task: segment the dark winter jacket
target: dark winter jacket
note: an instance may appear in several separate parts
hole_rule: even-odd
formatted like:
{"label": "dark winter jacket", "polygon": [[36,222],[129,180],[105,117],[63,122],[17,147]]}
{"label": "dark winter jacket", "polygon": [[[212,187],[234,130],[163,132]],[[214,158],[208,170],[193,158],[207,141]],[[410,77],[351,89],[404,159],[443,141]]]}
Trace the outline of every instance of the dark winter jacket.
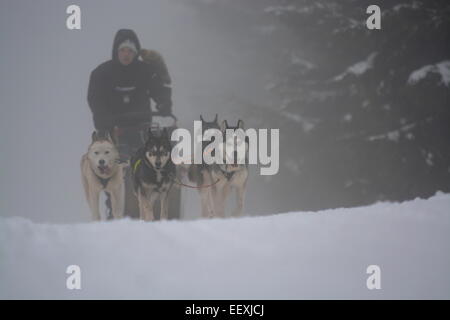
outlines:
{"label": "dark winter jacket", "polygon": [[138,51],[140,51],[140,43],[134,31],[127,29],[122,29],[117,32],[114,40],[112,52],[112,59],[100,65],[91,72],[88,90],[88,100],[89,106],[93,114],[94,125],[97,130],[109,130],[114,126],[133,126],[151,119],[151,114],[150,97],[167,113],[170,113],[171,105],[171,88],[164,85],[163,80],[150,65],[139,60],[137,55],[132,63],[126,66],[122,65],[118,59],[118,48],[121,43],[128,39],[135,43]]}

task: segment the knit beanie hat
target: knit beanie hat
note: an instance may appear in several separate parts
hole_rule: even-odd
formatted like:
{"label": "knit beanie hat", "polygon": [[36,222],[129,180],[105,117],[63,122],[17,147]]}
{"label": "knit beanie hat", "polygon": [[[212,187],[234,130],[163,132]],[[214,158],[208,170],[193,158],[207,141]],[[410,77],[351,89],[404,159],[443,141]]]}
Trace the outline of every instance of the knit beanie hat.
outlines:
{"label": "knit beanie hat", "polygon": [[122,49],[122,48],[126,47],[130,49],[136,54],[138,53],[137,50],[136,44],[129,39],[127,39],[119,45],[118,50]]}

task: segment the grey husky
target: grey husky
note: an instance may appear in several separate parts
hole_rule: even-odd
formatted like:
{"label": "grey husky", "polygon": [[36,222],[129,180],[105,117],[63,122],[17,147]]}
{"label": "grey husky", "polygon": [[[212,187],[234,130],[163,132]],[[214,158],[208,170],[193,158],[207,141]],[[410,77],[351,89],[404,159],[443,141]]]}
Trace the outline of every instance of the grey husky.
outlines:
{"label": "grey husky", "polygon": [[[218,181],[211,187],[212,196],[214,203],[215,214],[219,217],[225,217],[225,206],[227,198],[230,192],[234,190],[236,192],[237,202],[236,208],[232,213],[232,217],[237,217],[242,216],[243,211],[246,187],[249,173],[248,168],[248,140],[245,136],[240,140],[233,137],[227,141],[226,130],[229,129],[233,130],[240,129],[244,130],[244,124],[242,120],[238,120],[237,127],[229,126],[225,119],[220,126],[224,139],[222,155],[223,153],[223,164],[216,164],[212,166],[210,174],[213,181]],[[236,146],[243,143],[245,152],[245,159],[238,159],[237,150],[232,155],[232,163],[228,164],[226,162],[227,155],[226,148],[232,145]]]}
{"label": "grey husky", "polygon": [[[240,119],[236,127],[230,127],[225,119],[220,126],[217,114],[215,118],[212,122],[205,121],[201,115],[200,118],[203,132],[211,128],[220,129],[224,138],[223,144],[223,164],[193,164],[189,167],[188,174],[189,180],[197,185],[201,200],[201,214],[203,218],[211,217],[225,217],[225,204],[230,191],[235,190],[237,197],[237,207],[232,214],[234,216],[242,216],[244,203],[246,185],[248,178],[248,161],[244,161],[244,164],[238,164],[236,158],[233,164],[226,164],[226,147],[235,141],[226,141],[226,129],[244,129],[244,123]],[[237,143],[245,143],[245,155],[247,160],[248,145],[248,141],[245,137],[242,141],[237,141]],[[209,142],[203,143],[203,152],[205,152],[205,148]]]}
{"label": "grey husky", "polygon": [[[212,179],[211,172],[214,165],[208,165],[203,163],[201,164],[190,164],[188,171],[188,179],[192,182],[196,184],[200,196],[201,202],[201,216],[204,218],[210,218],[215,216],[214,201],[211,188],[214,183]],[[218,116],[216,113],[214,120],[209,122],[203,119],[202,115],[200,115],[200,119],[202,122],[202,135],[206,130],[211,129],[220,129],[218,121]],[[207,143],[203,143],[202,152],[204,152]]]}

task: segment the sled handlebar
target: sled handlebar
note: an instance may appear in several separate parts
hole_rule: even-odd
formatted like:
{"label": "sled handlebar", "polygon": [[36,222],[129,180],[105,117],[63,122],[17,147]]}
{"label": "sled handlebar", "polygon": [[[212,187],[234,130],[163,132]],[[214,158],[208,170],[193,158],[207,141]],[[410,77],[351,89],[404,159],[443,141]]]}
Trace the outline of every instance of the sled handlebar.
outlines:
{"label": "sled handlebar", "polygon": [[154,111],[151,112],[152,116],[169,117],[173,119],[174,123],[173,126],[176,126],[178,120],[176,116],[172,114],[173,113],[166,115],[168,114],[160,114],[160,112],[152,112]]}
{"label": "sled handlebar", "polygon": [[137,123],[140,125],[152,125],[150,118],[155,116],[162,117],[170,117],[173,121],[172,127],[176,127],[178,120],[176,116],[172,114],[164,114],[157,112],[151,111],[153,112],[131,112],[117,116],[115,120],[117,127],[134,127]]}

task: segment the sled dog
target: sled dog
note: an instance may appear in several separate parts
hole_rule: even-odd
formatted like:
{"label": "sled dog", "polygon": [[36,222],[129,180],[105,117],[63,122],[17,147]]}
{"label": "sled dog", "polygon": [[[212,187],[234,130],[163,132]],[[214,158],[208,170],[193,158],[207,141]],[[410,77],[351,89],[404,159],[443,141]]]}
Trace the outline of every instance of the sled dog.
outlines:
{"label": "sled dog", "polygon": [[[211,186],[215,183],[212,179],[211,172],[214,165],[210,165],[203,163],[201,164],[191,164],[188,170],[188,177],[189,181],[193,182],[197,186],[201,201],[201,214],[202,218],[210,218],[215,216],[214,203]],[[204,120],[201,114],[200,119],[202,123],[202,136],[206,130],[211,129],[220,129],[217,113],[214,120],[210,122]],[[202,147],[202,152],[204,152],[208,142],[203,142]]]}
{"label": "sled dog", "polygon": [[[238,121],[237,126],[228,126],[226,119],[221,124],[220,129],[223,133],[224,141],[222,145],[223,164],[217,164],[213,165],[210,172],[212,180],[217,182],[211,187],[212,196],[214,203],[215,214],[219,217],[225,217],[225,206],[227,198],[230,192],[234,190],[236,191],[237,201],[237,208],[233,211],[232,216],[237,217],[242,216],[243,210],[246,187],[249,173],[248,168],[248,140],[244,135],[241,140],[232,137],[227,140],[226,130],[230,129],[234,131],[238,129],[244,130],[244,124],[242,120]],[[237,146],[243,142],[245,149],[245,159],[238,159]],[[233,146],[234,152],[226,153],[226,148],[230,148]],[[227,157],[231,157],[230,162],[228,165],[227,161]]]}
{"label": "sled dog", "polygon": [[153,133],[149,128],[148,137],[144,146],[139,149],[133,157],[131,161],[132,176],[134,191],[139,203],[139,211],[141,219],[147,221],[154,221],[154,207],[157,200],[160,200],[160,220],[168,218],[169,193],[173,185],[176,174],[176,168],[171,158],[171,141],[167,130],[164,128],[160,134]]}
{"label": "sled dog", "polygon": [[124,203],[124,170],[128,163],[119,163],[119,153],[109,133],[103,137],[94,131],[92,135],[92,141],[88,148],[87,153],[82,156],[80,165],[81,169],[82,182],[84,189],[86,198],[92,214],[92,218],[95,222],[101,220],[99,205],[99,200],[100,194],[103,190],[107,196],[113,218],[116,219],[123,217]]}

